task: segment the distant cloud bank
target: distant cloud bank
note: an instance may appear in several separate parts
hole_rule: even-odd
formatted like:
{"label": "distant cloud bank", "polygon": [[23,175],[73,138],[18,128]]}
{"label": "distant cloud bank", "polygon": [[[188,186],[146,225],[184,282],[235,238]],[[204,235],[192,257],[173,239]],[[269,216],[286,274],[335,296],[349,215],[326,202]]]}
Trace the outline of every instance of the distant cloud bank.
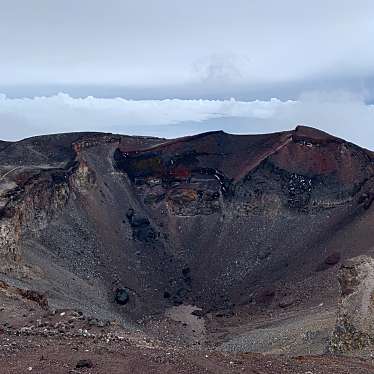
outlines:
{"label": "distant cloud bank", "polygon": [[217,129],[233,133],[252,133],[278,131],[292,128],[301,123],[319,128],[368,148],[374,149],[374,105],[366,105],[363,99],[343,92],[332,92],[328,93],[312,92],[303,95],[297,100],[282,101],[275,98],[268,101],[206,100],[182,100],[178,99],[158,100],[129,100],[121,98],[97,98],[93,97],[75,98],[63,93],[48,97],[20,98],[7,98],[4,94],[0,94],[0,138],[4,140],[14,140],[35,135],[59,132],[84,131],[97,131],[170,137]]}

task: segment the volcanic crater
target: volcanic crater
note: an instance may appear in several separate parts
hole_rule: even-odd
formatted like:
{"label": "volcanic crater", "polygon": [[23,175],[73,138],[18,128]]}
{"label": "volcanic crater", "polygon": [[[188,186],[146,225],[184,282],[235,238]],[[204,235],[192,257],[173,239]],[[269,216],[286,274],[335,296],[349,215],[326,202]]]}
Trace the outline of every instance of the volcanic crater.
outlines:
{"label": "volcanic crater", "polygon": [[[46,310],[61,313],[76,313],[90,320],[115,322],[123,329],[175,347],[232,354],[248,352],[294,356],[325,353],[334,327],[339,296],[336,272],[343,260],[360,255],[373,255],[374,189],[374,156],[372,152],[313,128],[300,126],[290,131],[259,135],[233,135],[218,131],[175,139],[92,133],[74,133],[35,137],[16,142],[0,142],[0,275],[3,305],[2,320],[14,318],[12,332],[26,323],[19,312],[28,303],[34,305],[26,318]],[[230,368],[210,372],[241,372],[238,367]],[[241,358],[245,367],[256,358]]]}

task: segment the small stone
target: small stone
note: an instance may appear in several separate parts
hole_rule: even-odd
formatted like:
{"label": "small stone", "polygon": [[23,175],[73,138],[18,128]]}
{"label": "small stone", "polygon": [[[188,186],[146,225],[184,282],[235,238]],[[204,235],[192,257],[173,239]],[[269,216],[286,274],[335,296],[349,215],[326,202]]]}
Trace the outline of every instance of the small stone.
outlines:
{"label": "small stone", "polygon": [[295,300],[290,296],[286,296],[278,303],[279,307],[283,309],[289,307],[295,303]]}
{"label": "small stone", "polygon": [[164,298],[166,298],[166,299],[171,297],[171,294],[167,291],[165,291],[164,294]]}
{"label": "small stone", "polygon": [[204,317],[206,313],[207,312],[202,311],[204,310],[197,309],[193,311],[192,310],[191,314],[200,318]]}
{"label": "small stone", "polygon": [[263,250],[259,252],[258,257],[260,260],[264,260],[268,258],[271,254],[270,250]]}
{"label": "small stone", "polygon": [[335,265],[340,261],[341,257],[340,253],[336,252],[334,252],[325,259],[325,264],[331,266]]}
{"label": "small stone", "polygon": [[93,364],[91,360],[87,359],[82,359],[84,360],[79,360],[76,365],[76,368],[92,368],[93,366]]}

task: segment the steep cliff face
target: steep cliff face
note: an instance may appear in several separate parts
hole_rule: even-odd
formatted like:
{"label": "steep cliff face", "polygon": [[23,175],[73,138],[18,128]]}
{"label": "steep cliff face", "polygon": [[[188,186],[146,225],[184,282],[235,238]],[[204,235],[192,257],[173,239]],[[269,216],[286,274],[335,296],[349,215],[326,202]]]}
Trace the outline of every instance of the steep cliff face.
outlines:
{"label": "steep cliff face", "polygon": [[192,293],[194,302],[206,303],[217,308],[225,304],[246,303],[254,297],[263,300],[261,293],[295,276],[302,283],[301,268],[303,276],[312,276],[313,271],[329,254],[327,241],[338,231],[371,205],[372,199],[373,165],[372,154],[353,145],[314,129],[299,127],[294,131],[260,136],[236,136],[218,132],[208,133],[186,138],[163,142],[149,148],[129,146],[123,141],[114,154],[116,168],[128,176],[138,202],[151,218],[163,227],[174,250],[191,270],[192,291],[188,288],[187,297]]}
{"label": "steep cliff face", "polygon": [[[69,134],[35,138],[4,145],[0,151],[0,189],[1,195],[0,252],[4,277],[20,280],[20,276],[12,273],[18,267],[25,267],[23,282],[43,290],[48,290],[52,304],[67,305],[137,317],[161,311],[170,305],[188,302],[208,310],[228,309],[250,304],[259,309],[275,308],[286,296],[304,305],[320,300],[333,301],[339,292],[333,281],[337,263],[343,258],[371,251],[373,242],[370,234],[373,220],[374,174],[373,153],[314,129],[299,127],[293,131],[265,135],[243,136],[214,132],[173,140],[105,134]],[[130,301],[125,306],[115,306],[113,294],[117,288],[126,288]],[[337,261],[325,260],[334,255]]]}
{"label": "steep cliff face", "polygon": [[1,213],[2,217],[0,225],[0,252],[4,258],[12,261],[19,262],[21,255],[19,248],[20,246],[19,242],[23,231],[31,231],[36,232],[46,227],[50,221],[65,205],[69,197],[68,173],[62,172],[49,174],[41,172],[36,175],[27,172],[18,174],[15,179],[3,186],[3,204]]}
{"label": "steep cliff face", "polygon": [[[97,145],[97,140],[90,138],[87,133],[81,142],[74,142],[80,136],[68,135],[58,135],[54,137],[33,138],[19,143],[7,143],[1,152],[0,201],[0,252],[3,258],[3,266],[12,266],[21,261],[20,241],[24,233],[33,233],[37,235],[55,218],[61,214],[73,192],[83,190],[94,183],[95,176],[93,171],[89,169],[81,155],[81,148]],[[112,137],[99,136],[101,142],[113,141]]]}
{"label": "steep cliff face", "polygon": [[[183,213],[178,206],[178,202],[191,211],[195,211],[190,205],[194,205],[196,214],[205,214],[200,210],[204,201],[207,214],[217,211],[228,201],[237,202],[241,205],[252,201],[242,196],[247,186],[252,183],[248,192],[257,192],[263,195],[276,192],[288,208],[308,209],[328,208],[332,204],[342,204],[353,197],[359,190],[365,190],[364,186],[373,175],[373,166],[371,154],[320,131],[299,126],[295,131],[261,136],[234,136],[219,132],[202,134],[197,136],[162,143],[147,149],[128,147],[123,141],[114,156],[118,168],[128,175],[145,202],[151,205],[165,200],[170,209]],[[258,196],[254,196],[254,205],[259,206]],[[217,203],[220,196],[224,198],[221,204]]]}

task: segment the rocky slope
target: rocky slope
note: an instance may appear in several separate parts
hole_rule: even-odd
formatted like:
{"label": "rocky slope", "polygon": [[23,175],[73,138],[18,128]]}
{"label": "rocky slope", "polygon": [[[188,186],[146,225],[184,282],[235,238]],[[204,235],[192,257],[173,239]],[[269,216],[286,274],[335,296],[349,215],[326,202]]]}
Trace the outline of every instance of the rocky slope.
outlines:
{"label": "rocky slope", "polygon": [[[221,132],[212,132],[173,140],[94,133],[77,133],[45,136],[0,144],[0,279],[6,284],[21,290],[33,290],[47,299],[50,308],[79,309],[86,315],[108,320],[118,319],[131,329],[140,326],[157,335],[152,326],[170,319],[170,310],[181,305],[193,306],[198,317],[205,316],[204,338],[200,339],[193,330],[186,343],[212,345],[234,342],[238,335],[266,326],[271,320],[283,329],[282,318],[287,318],[287,329],[294,328],[296,337],[316,306],[323,305],[321,313],[330,316],[314,337],[300,344],[318,354],[327,344],[326,336],[333,322],[339,294],[336,276],[338,264],[344,259],[363,254],[373,255],[372,234],[374,186],[374,156],[371,152],[312,128],[298,127],[292,131],[263,135],[232,135]],[[246,345],[239,350],[263,351],[262,345],[270,346],[261,332],[261,343]],[[187,327],[177,321],[170,336],[184,336]]]}

